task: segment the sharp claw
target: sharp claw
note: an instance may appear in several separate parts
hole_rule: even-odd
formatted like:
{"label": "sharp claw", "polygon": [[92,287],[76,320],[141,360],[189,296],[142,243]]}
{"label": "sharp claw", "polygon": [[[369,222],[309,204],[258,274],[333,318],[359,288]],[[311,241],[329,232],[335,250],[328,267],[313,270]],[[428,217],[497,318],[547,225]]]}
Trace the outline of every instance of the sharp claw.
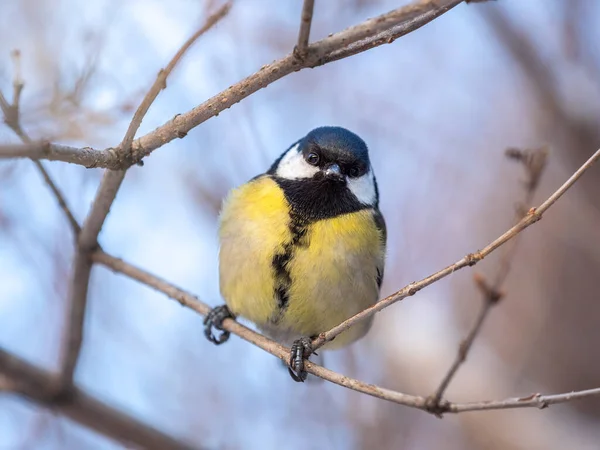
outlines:
{"label": "sharp claw", "polygon": [[[216,345],[219,345],[227,341],[230,335],[230,331],[223,330],[222,325],[223,319],[230,318],[234,319],[234,317],[226,305],[222,305],[212,309],[204,319],[203,323],[204,325],[204,332],[205,336],[208,340]],[[213,328],[220,331],[221,333],[217,335],[213,334]]]}
{"label": "sharp claw", "polygon": [[307,376],[307,372],[304,369],[304,359],[307,359],[312,353],[312,344],[310,338],[306,337],[303,337],[293,342],[290,353],[288,368],[290,375],[295,382],[304,382]]}
{"label": "sharp claw", "polygon": [[292,379],[297,382],[304,382],[306,378],[302,378],[295,373],[290,367],[288,367],[288,371]]}

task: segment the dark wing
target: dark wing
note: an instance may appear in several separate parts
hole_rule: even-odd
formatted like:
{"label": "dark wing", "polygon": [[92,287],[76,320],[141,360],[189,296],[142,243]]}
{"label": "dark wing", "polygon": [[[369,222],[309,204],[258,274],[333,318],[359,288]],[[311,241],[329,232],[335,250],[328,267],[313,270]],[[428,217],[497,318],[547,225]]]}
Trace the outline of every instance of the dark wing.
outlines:
{"label": "dark wing", "polygon": [[385,221],[383,216],[378,208],[374,208],[373,213],[373,217],[377,228],[380,234],[381,239],[382,243],[382,247],[381,258],[377,265],[377,284],[380,289],[383,279],[384,273],[384,269],[385,251],[387,239],[387,231]]}

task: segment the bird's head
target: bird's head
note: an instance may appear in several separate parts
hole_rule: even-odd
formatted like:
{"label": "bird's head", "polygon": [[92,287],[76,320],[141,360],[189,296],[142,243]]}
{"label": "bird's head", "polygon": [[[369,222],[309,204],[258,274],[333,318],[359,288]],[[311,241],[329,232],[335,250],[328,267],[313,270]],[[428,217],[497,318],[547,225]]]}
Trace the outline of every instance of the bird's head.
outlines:
{"label": "bird's head", "polygon": [[354,196],[359,203],[365,206],[377,206],[378,200],[377,186],[369,158],[368,149],[364,141],[357,135],[341,127],[331,127],[327,126],[314,129],[303,138],[290,147],[272,166],[268,173],[282,180],[294,180],[300,182],[307,182],[316,189],[342,192],[347,190]]}

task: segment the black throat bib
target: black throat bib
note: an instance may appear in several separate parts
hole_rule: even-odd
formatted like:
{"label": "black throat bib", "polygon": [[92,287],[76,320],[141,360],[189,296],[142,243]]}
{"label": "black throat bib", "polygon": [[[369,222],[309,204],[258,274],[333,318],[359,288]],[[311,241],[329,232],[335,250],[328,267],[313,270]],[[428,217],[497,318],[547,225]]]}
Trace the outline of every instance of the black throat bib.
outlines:
{"label": "black throat bib", "polygon": [[284,192],[286,198],[291,207],[293,212],[303,219],[309,221],[316,221],[335,217],[340,215],[354,212],[369,208],[369,206],[360,202],[348,188],[344,180],[331,179],[318,174],[314,178],[293,180],[273,177]]}

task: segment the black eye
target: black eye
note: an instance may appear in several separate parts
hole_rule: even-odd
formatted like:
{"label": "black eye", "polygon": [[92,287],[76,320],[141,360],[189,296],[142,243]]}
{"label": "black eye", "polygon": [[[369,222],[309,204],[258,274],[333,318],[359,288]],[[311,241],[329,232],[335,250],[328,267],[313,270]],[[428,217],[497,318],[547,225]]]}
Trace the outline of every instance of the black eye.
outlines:
{"label": "black eye", "polygon": [[348,173],[349,176],[354,178],[359,176],[360,172],[359,168],[355,166],[353,166],[349,168]]}
{"label": "black eye", "polygon": [[318,164],[320,159],[318,154],[313,152],[312,152],[307,155],[306,160],[309,164],[313,165],[317,165]]}

